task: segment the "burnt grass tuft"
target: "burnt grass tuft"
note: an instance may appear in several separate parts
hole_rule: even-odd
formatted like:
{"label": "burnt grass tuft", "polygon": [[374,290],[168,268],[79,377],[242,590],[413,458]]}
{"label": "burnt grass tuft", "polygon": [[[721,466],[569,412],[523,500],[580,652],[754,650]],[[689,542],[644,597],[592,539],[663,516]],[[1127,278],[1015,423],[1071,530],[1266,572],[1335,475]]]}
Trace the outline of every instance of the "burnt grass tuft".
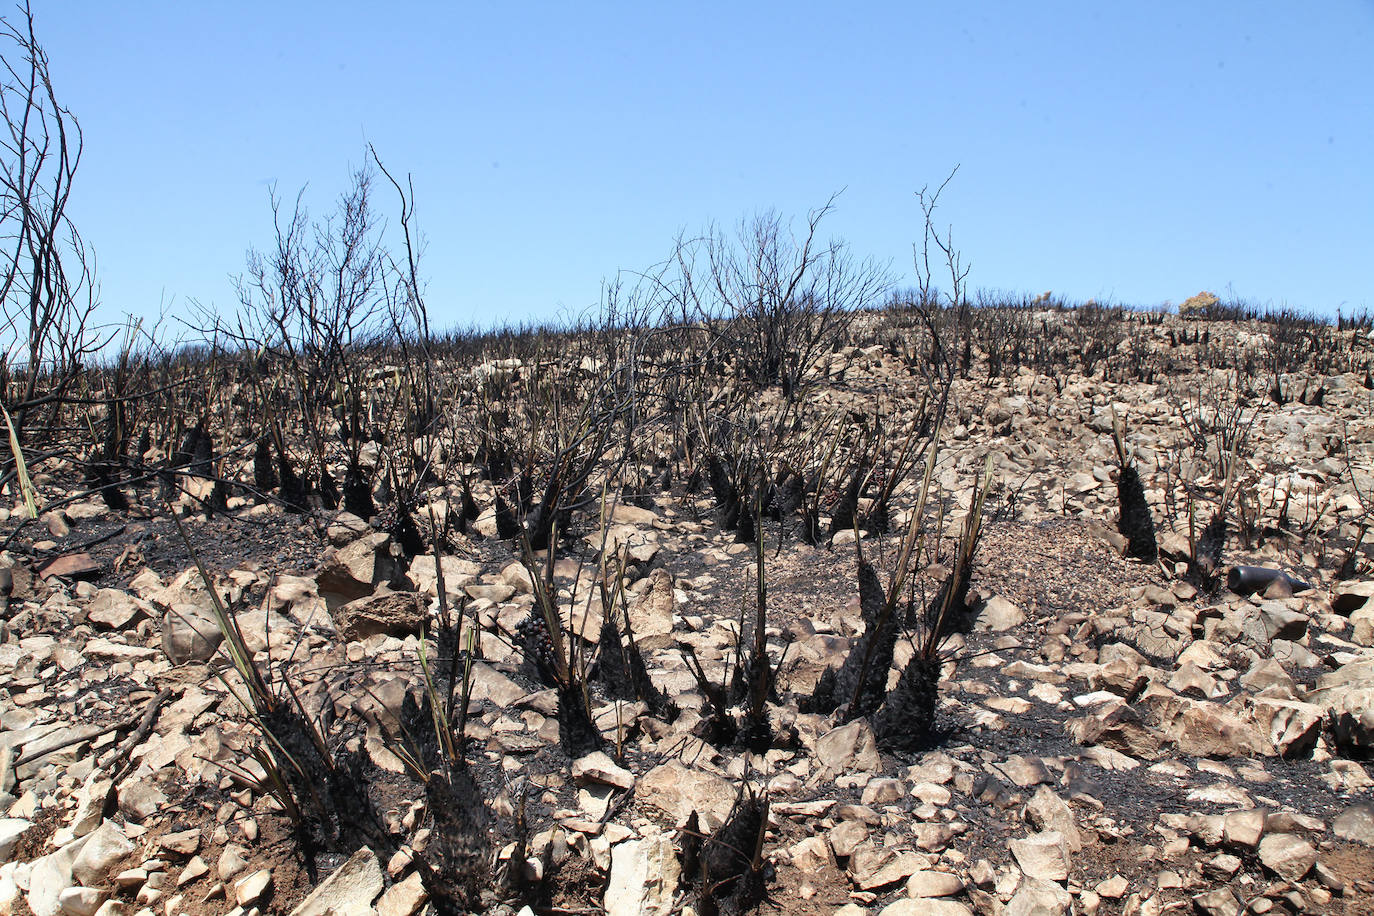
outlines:
{"label": "burnt grass tuft", "polygon": [[490,886],[492,848],[488,833],[492,820],[480,788],[467,768],[459,768],[447,776],[435,772],[425,784],[425,795],[434,830],[423,856],[425,885],[440,912],[447,916],[469,911],[479,900],[483,889]]}
{"label": "burnt grass tuft", "polygon": [[559,686],[557,693],[557,710],[560,742],[564,750],[570,758],[576,759],[601,749],[605,742],[588,714],[586,697],[580,684]]}
{"label": "burnt grass tuft", "polygon": [[1154,562],[1158,555],[1153,520],[1139,473],[1132,463],[1121,468],[1117,483],[1120,512],[1117,528],[1127,541],[1127,555],[1143,561]]}
{"label": "burnt grass tuft", "polygon": [[725,821],[702,845],[699,853],[691,856],[699,870],[697,876],[698,912],[706,916],[737,916],[755,910],[765,901],[767,888],[767,866],[762,854],[768,822],[769,800],[766,794],[757,792],[746,782],[741,788]]}
{"label": "burnt grass tuft", "polygon": [[654,684],[648,672],[638,645],[633,636],[627,615],[623,637],[613,612],[604,615],[598,641],[599,651],[595,673],[597,681],[610,698],[632,701],[642,700],[654,715],[667,715],[668,709],[667,700]]}
{"label": "burnt grass tuft", "polygon": [[897,615],[890,613],[885,620],[883,614],[886,597],[876,569],[861,556],[858,562],[858,579],[861,615],[865,625],[865,631],[849,652],[838,670],[827,669],[822,675],[810,697],[806,699],[803,711],[829,714],[845,706],[844,719],[849,720],[868,715],[878,709],[887,695],[887,676],[891,667],[898,634]]}
{"label": "burnt grass tuft", "polygon": [[1218,509],[1197,537],[1192,556],[1188,568],[1188,577],[1191,582],[1204,592],[1211,593],[1218,589],[1221,581],[1222,556],[1227,534],[1227,523],[1225,507]]}
{"label": "burnt grass tuft", "polygon": [[943,660],[916,654],[906,665],[895,687],[872,718],[875,737],[880,746],[888,750],[911,754],[938,747],[951,735],[950,729],[937,727],[937,710],[940,699],[939,685]]}

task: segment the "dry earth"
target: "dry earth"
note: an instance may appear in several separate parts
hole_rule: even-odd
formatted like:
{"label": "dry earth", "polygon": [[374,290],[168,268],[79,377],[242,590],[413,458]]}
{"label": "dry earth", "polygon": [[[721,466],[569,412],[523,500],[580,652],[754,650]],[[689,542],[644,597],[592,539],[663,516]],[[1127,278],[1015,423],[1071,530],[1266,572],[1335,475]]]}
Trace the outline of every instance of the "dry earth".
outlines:
{"label": "dry earth", "polygon": [[[592,696],[606,751],[572,762],[561,748],[554,695],[522,668],[517,628],[535,605],[529,577],[488,513],[445,560],[445,590],[482,623],[468,726],[471,767],[493,814],[493,851],[512,857],[517,807],[528,823],[527,870],[544,875],[546,900],[488,893],[486,911],[683,913],[699,904],[676,878],[691,816],[701,832],[720,826],[745,782],[768,791],[768,912],[835,914],[1374,913],[1374,777],[1374,582],[1363,559],[1352,579],[1333,572],[1355,535],[1374,432],[1371,393],[1357,374],[1289,381],[1325,389],[1320,404],[1256,402],[1246,494],[1274,519],[1284,501],[1290,524],[1241,533],[1234,513],[1224,564],[1283,568],[1312,588],[1248,595],[1198,589],[1185,578],[1186,524],[1162,532],[1159,563],[1123,559],[1110,414],[1123,417],[1157,519],[1187,517],[1160,466],[1188,447],[1180,412],[1161,385],[1038,376],[1025,369],[1010,379],[958,381],[936,478],[954,531],[987,453],[998,493],[973,570],[974,624],[946,645],[939,746],[912,756],[879,752],[868,724],[798,712],[798,701],[861,631],[852,532],[818,548],[767,531],[768,645],[784,662],[772,722],[783,739],[761,757],[701,740],[702,696],[679,647],[686,645],[717,675],[734,649],[740,605],[752,592],[753,549],[716,525],[708,498],[674,489],[645,506],[617,506],[612,533],[632,550],[631,618],[654,683],[678,705],[676,718]],[[227,516],[185,518],[189,535],[263,666],[277,670],[338,744],[361,752],[397,849],[320,856],[313,874],[250,752],[264,740],[239,701],[209,613],[212,601],[170,519],[80,501],[21,536],[6,555],[0,685],[0,912],[54,914],[351,913],[408,916],[429,906],[411,855],[433,840],[433,820],[379,726],[421,691],[418,624],[438,609],[434,560],[421,557],[390,587],[375,570],[395,560],[391,539],[350,516],[291,516],[272,506],[240,506]],[[846,405],[911,397],[896,362],[877,348],[848,352],[849,372],[821,396]],[[558,555],[564,607],[586,608],[596,551],[582,539]],[[891,570],[897,538],[864,535],[865,553],[882,570]],[[1216,394],[1224,372],[1169,381]],[[595,606],[572,621],[595,639],[600,619]],[[924,569],[917,585],[933,589],[942,570]],[[912,651],[899,643],[892,680]],[[1216,325],[1214,335],[1255,333]]]}

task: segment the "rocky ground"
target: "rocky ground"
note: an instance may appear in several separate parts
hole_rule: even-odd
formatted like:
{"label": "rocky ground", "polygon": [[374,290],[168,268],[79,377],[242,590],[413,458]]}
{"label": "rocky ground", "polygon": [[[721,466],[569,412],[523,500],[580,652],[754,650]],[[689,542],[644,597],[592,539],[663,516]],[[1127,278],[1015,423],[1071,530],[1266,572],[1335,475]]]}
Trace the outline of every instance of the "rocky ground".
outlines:
{"label": "rocky ground", "polygon": [[[1200,589],[1187,579],[1188,531],[1167,466],[1188,445],[1186,417],[1163,384],[1049,377],[1024,370],[1008,379],[959,381],[936,480],[948,497],[951,527],[968,507],[959,500],[989,452],[1000,497],[975,560],[972,627],[946,644],[940,696],[943,741],[920,755],[881,753],[869,724],[800,712],[798,702],[862,631],[852,531],[819,548],[767,533],[768,645],[783,664],[771,723],[783,739],[759,756],[702,739],[703,698],[682,647],[718,674],[736,647],[740,604],[753,590],[754,549],[717,525],[709,498],[677,491],[612,511],[608,536],[629,550],[630,617],[652,681],[680,710],[673,716],[593,696],[603,750],[571,760],[561,746],[555,694],[530,676],[516,633],[535,604],[530,576],[488,512],[442,563],[445,597],[481,622],[467,729],[473,773],[493,815],[494,875],[516,858],[545,885],[546,900],[488,894],[485,910],[667,914],[699,905],[680,879],[682,848],[725,822],[745,784],[768,793],[766,911],[827,914],[1374,913],[1374,600],[1374,578],[1362,553],[1338,580],[1336,569],[1358,530],[1374,438],[1371,393],[1357,374],[1288,381],[1325,389],[1318,403],[1259,401],[1242,475],[1257,531],[1242,531],[1246,501],[1234,513],[1224,563],[1284,569],[1308,589],[1281,583],[1252,594]],[[235,693],[206,585],[169,518],[81,501],[31,527],[5,556],[0,680],[0,912],[54,914],[416,914],[429,906],[415,858],[437,840],[386,727],[422,689],[420,627],[437,613],[439,588],[432,556],[399,565],[391,537],[348,515],[289,516],[274,506],[236,506],[228,516],[185,518],[188,536],[263,669],[272,671],[338,744],[361,754],[396,847],[304,858],[252,752],[265,738]],[[1159,521],[1161,560],[1151,563],[1122,558],[1111,414],[1121,418]],[[555,571],[565,618],[592,642],[600,630],[593,536],[560,553]],[[880,349],[854,352],[848,388],[894,371]],[[888,570],[896,539],[864,535],[866,557]],[[1213,392],[1214,373],[1169,382]],[[1185,476],[1207,473],[1184,458],[1172,465]],[[899,642],[892,681],[913,650]],[[942,570],[926,569],[917,584],[936,586]]]}

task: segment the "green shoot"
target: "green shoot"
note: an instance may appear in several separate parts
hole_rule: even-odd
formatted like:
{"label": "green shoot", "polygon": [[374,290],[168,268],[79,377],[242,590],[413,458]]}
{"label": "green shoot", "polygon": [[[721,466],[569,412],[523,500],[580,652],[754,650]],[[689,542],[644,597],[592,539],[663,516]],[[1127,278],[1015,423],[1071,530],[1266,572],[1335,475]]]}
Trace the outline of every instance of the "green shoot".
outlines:
{"label": "green shoot", "polygon": [[0,405],[0,411],[3,411],[8,427],[10,448],[15,461],[16,471],[21,492],[24,500],[26,513],[29,519],[36,519],[38,515],[36,499],[36,492],[29,478],[27,467],[16,429],[8,411]]}

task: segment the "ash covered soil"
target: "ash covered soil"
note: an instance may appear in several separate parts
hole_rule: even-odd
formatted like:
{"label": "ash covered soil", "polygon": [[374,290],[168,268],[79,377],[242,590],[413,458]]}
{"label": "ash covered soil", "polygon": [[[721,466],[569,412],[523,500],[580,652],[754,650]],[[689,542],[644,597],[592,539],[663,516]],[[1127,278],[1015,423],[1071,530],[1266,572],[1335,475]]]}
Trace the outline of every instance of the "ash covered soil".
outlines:
{"label": "ash covered soil", "polygon": [[[303,513],[240,497],[209,518],[192,499],[178,502],[185,541],[153,490],[132,491],[127,512],[84,498],[36,521],[7,518],[0,692],[0,912],[38,914],[436,913],[443,869],[482,876],[464,908],[476,912],[649,913],[730,911],[693,872],[694,851],[755,795],[768,801],[758,863],[762,912],[837,914],[1374,913],[1374,582],[1362,537],[1374,426],[1366,373],[1289,373],[1288,390],[1323,390],[1316,402],[1234,394],[1252,421],[1229,486],[1192,434],[1203,406],[1228,395],[1226,371],[1191,368],[1150,383],[1069,374],[1057,379],[1025,369],[955,381],[933,478],[928,537],[916,554],[908,594],[924,608],[950,573],[952,549],[989,454],[992,486],[959,627],[941,645],[936,727],[921,751],[890,751],[865,717],[802,711],[823,671],[840,667],[866,630],[858,586],[860,552],[888,587],[921,475],[901,486],[887,532],[842,530],[808,545],[786,523],[763,521],[767,657],[776,668],[767,747],[750,749],[712,724],[708,685],[725,683],[752,630],[760,555],[720,518],[717,497],[682,474],[646,497],[608,507],[605,533],[592,517],[562,536],[548,566],[563,638],[589,666],[587,733],[570,740],[563,692],[542,677],[529,621],[540,616],[535,582],[513,541],[500,539],[489,480],[473,486],[481,517],[442,540],[443,602],[433,555],[407,556],[383,524],[319,508]],[[213,620],[217,601],[234,616],[270,692],[320,730],[338,772],[316,775],[336,822],[314,850],[272,789],[262,756],[272,748]],[[436,758],[425,685],[454,653],[437,632],[461,610],[470,679],[457,803],[424,784]],[[597,564],[603,536],[626,565],[613,620],[628,620],[651,684],[668,702],[613,698],[601,678],[605,616]],[[904,363],[879,346],[839,351],[844,377],[815,387],[823,406],[886,406],[895,418],[916,395]],[[1114,414],[1142,478],[1157,530],[1158,559],[1129,559],[1119,531]],[[1189,574],[1196,538],[1228,490],[1226,542],[1212,578]],[[1225,570],[1240,564],[1282,569],[1307,586],[1240,595],[1225,588]],[[893,651],[889,688],[918,650],[918,632],[903,630]],[[1214,323],[1212,339],[1242,348],[1262,330]],[[59,470],[38,483],[54,493],[67,486]],[[1164,349],[1162,327],[1136,328]]]}

